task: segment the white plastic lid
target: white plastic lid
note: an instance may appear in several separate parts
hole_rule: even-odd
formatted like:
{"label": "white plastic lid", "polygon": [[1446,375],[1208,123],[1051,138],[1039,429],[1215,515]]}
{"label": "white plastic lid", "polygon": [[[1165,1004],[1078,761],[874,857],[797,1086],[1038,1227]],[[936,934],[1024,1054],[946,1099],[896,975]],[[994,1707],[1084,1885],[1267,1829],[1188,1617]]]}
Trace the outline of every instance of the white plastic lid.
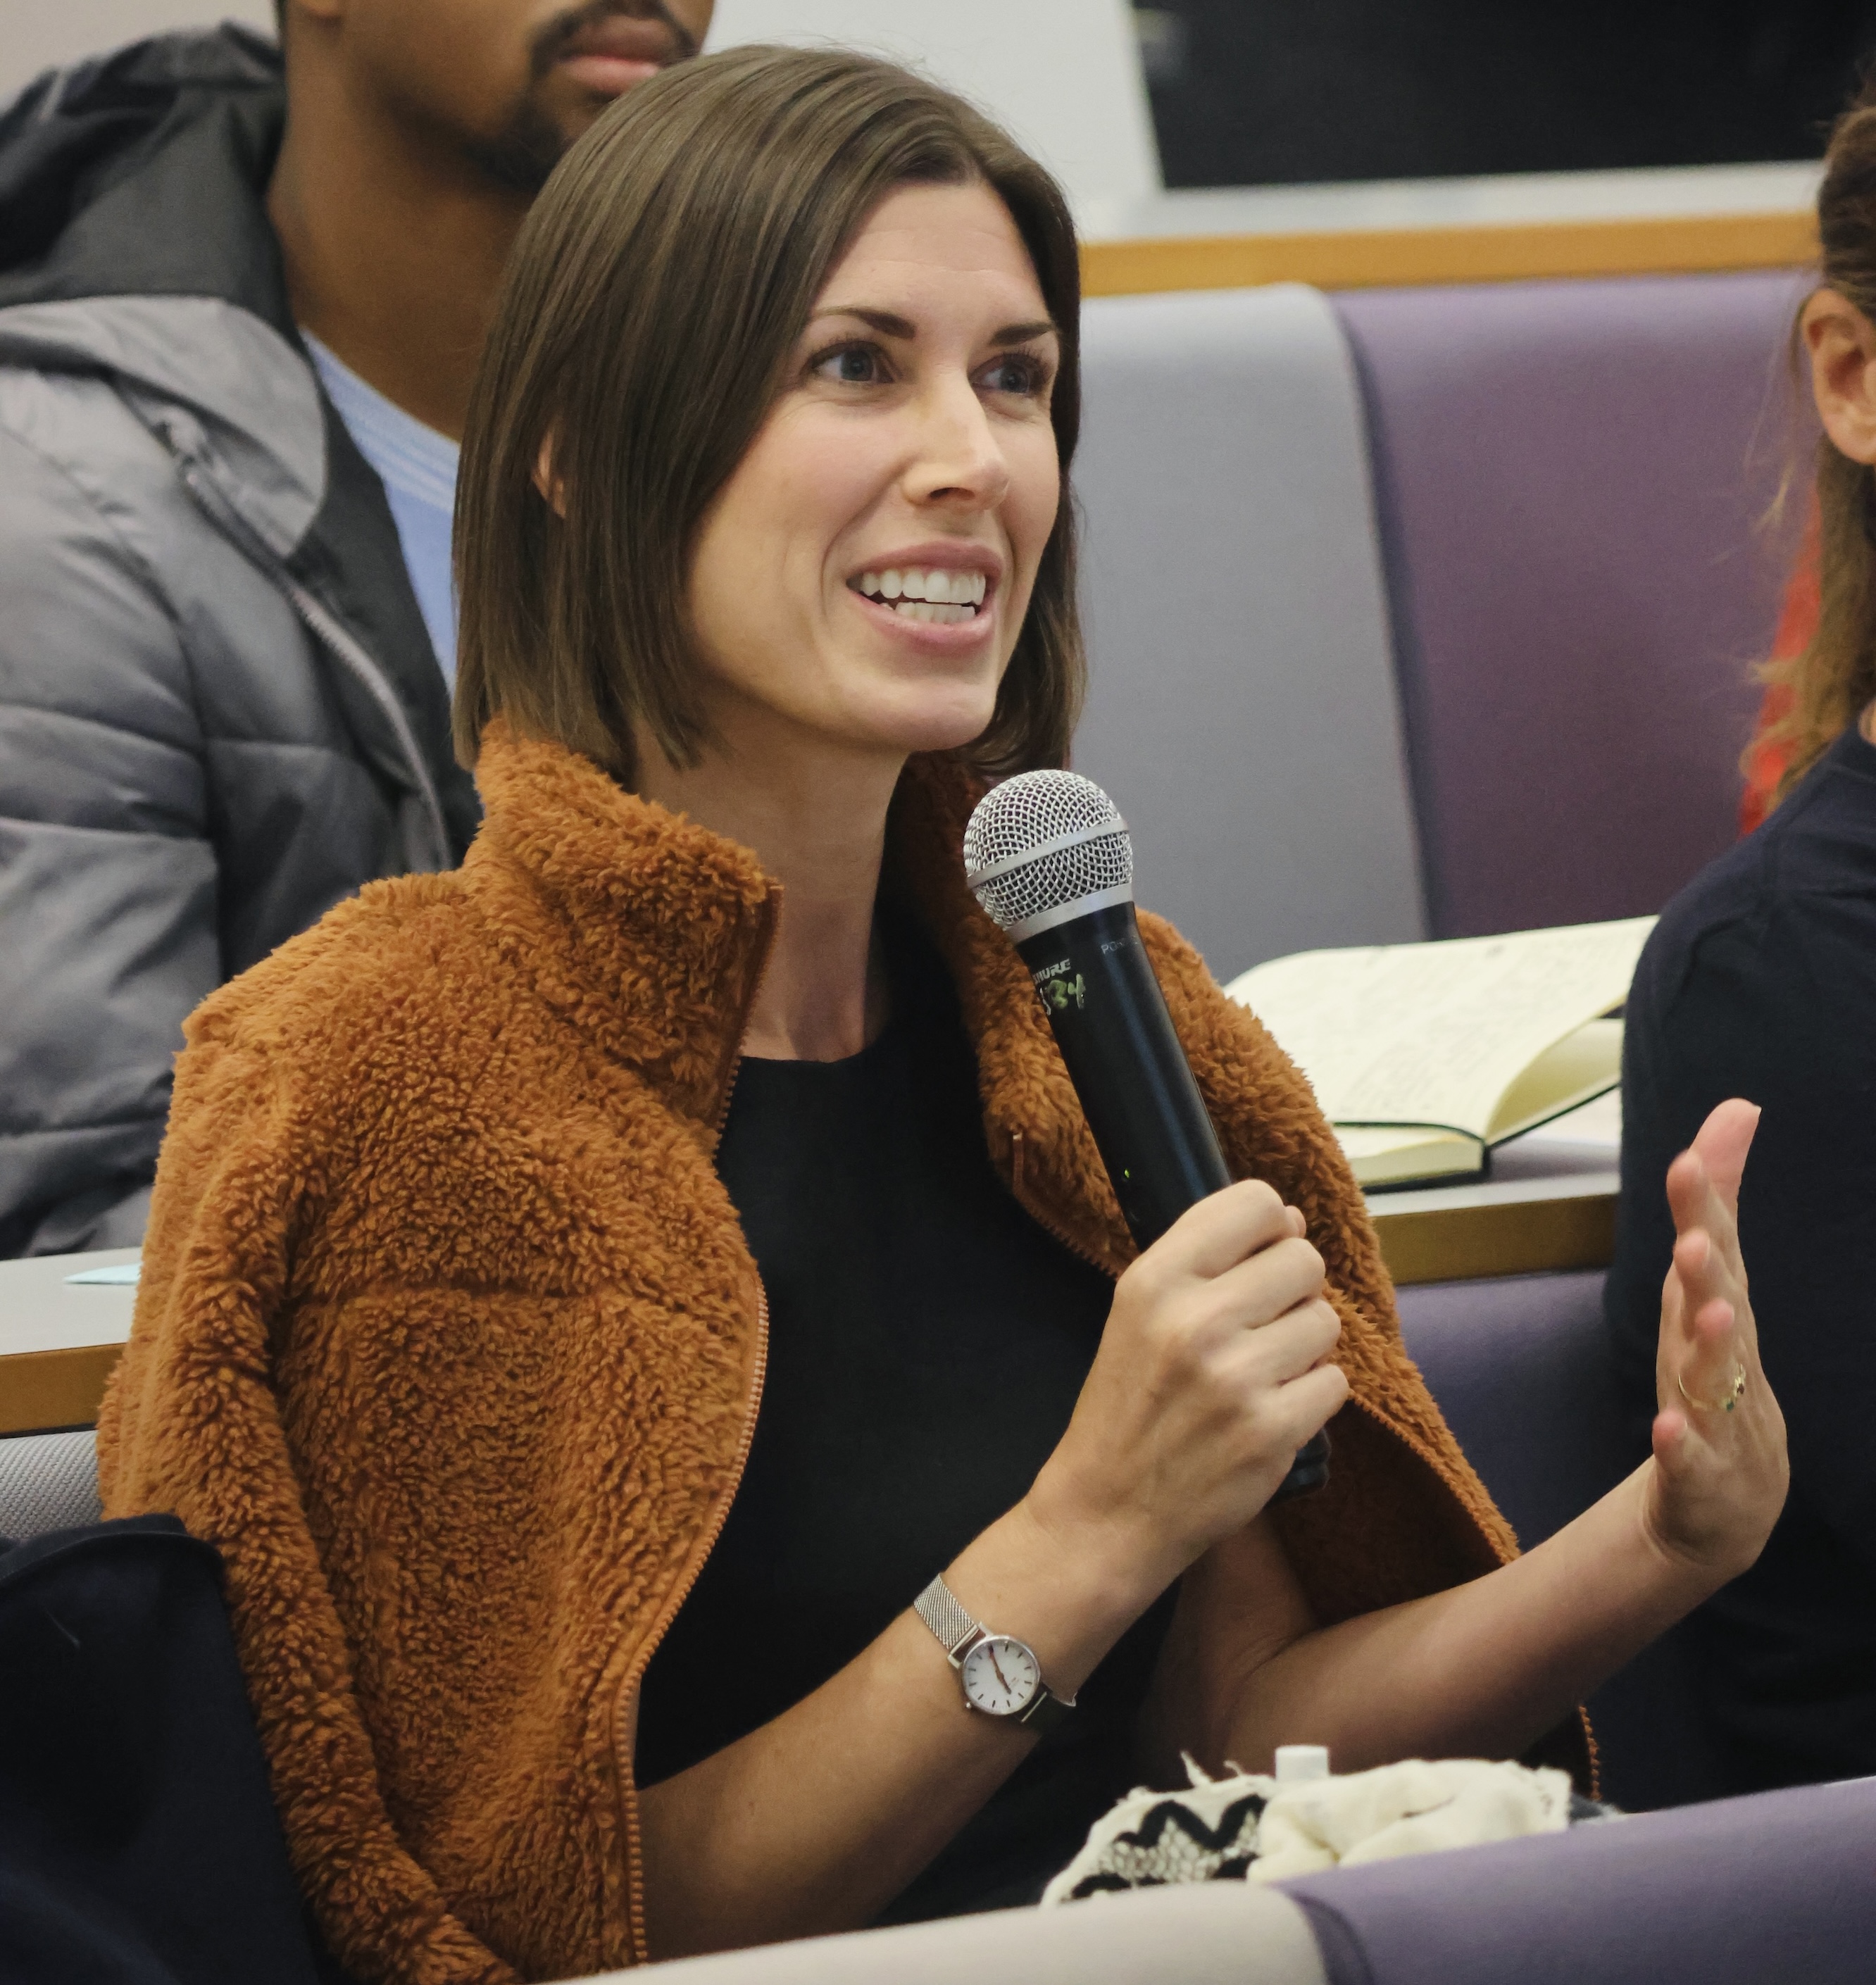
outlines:
{"label": "white plastic lid", "polygon": [[1292,1744],[1276,1747],[1274,1776],[1279,1783],[1300,1782],[1327,1778],[1330,1775],[1330,1752],[1326,1746],[1306,1744]]}

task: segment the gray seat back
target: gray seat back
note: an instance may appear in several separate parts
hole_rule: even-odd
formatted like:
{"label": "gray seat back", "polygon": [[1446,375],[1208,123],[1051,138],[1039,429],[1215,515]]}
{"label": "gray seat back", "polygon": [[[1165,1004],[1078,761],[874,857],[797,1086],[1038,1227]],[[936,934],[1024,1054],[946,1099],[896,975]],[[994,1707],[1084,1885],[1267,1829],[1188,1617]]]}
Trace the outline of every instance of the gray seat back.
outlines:
{"label": "gray seat back", "polygon": [[1090,702],[1075,742],[1075,767],[1108,788],[1133,829],[1141,902],[1173,919],[1222,981],[1262,959],[1316,946],[1407,941],[1424,935],[1419,872],[1360,391],[1344,334],[1326,298],[1299,285],[1247,291],[1094,299],[1084,312],[1085,437],[1074,472],[1087,529],[1084,586],[1091,654]]}
{"label": "gray seat back", "polygon": [[0,1439],[0,1537],[17,1542],[51,1531],[77,1527],[99,1521],[101,1516],[93,1432],[89,1429],[54,1433],[16,1435]]}

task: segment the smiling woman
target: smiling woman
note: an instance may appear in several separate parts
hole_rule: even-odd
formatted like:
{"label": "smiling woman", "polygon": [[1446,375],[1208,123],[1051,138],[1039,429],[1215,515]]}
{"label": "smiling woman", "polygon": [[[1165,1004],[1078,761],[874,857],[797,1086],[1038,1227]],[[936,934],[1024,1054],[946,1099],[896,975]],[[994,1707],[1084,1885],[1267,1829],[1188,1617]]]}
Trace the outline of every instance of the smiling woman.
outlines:
{"label": "smiling woman", "polygon": [[691,568],[691,618],[717,741],[747,758],[725,727],[786,712],[818,737],[887,753],[967,747],[990,727],[1006,664],[1017,644],[1042,558],[1060,513],[1057,442],[1048,414],[1061,344],[1022,240],[1000,199],[980,184],[902,186],[881,201],[852,239],[791,357],[788,381],[699,532]]}
{"label": "smiling woman", "polygon": [[[1752,1559],[1784,1493],[1782,1427],[1758,1363],[1731,1212],[1752,1111],[1723,1105],[1668,1179],[1679,1239],[1663,1302],[1655,1456],[1595,1509],[1523,1559],[1404,1355],[1362,1201],[1304,1081],[1167,925],[1143,915],[1142,934],[1236,1178],[1137,1258],[1022,962],[965,886],[964,822],[992,777],[1063,761],[1081,681],[1069,474],[1079,408],[1076,249],[1054,183],[969,106],[905,71],[841,53],[740,50],[654,78],[603,116],[556,173],[521,234],[471,408],[460,481],[459,751],[476,765],[488,818],[460,873],[380,885],[214,998],[193,1021],[157,1184],[135,1326],[99,1431],[109,1511],[172,1510],[224,1550],[237,1633],[296,1866],[338,1955],[371,1977],[494,1982],[1034,1899],[1112,1799],[1138,1782],[1177,1782],[1179,1754],[1262,1767],[1281,1741],[1329,1742],[1343,1765],[1550,1747],[1588,1772],[1575,1701],[1629,1653]],[[1343,1406],[1328,1489],[1269,1507],[1298,1447]]]}
{"label": "smiling woman", "polygon": [[[1049,176],[967,106],[885,65],[852,65],[837,79],[759,48],[711,59],[637,92],[577,149],[533,213],[486,355],[461,473],[459,557],[462,618],[458,747],[469,759],[497,710],[526,734],[560,737],[632,783],[642,734],[674,762],[693,765],[720,717],[694,667],[693,639],[712,647],[714,617],[745,616],[774,652],[789,653],[811,614],[817,655],[872,618],[859,581],[869,568],[940,572],[980,571],[989,595],[974,633],[866,650],[876,670],[892,654],[967,657],[995,706],[950,743],[990,773],[1061,759],[1081,691],[1072,506],[1061,499],[1079,423],[1078,264],[1066,204]],[[882,504],[884,489],[904,474],[940,480]],[[881,606],[878,618],[903,634],[918,619]],[[540,500],[543,449],[551,457],[552,502]],[[694,272],[733,269],[746,280],[695,280]],[[929,439],[956,460],[918,460]]]}

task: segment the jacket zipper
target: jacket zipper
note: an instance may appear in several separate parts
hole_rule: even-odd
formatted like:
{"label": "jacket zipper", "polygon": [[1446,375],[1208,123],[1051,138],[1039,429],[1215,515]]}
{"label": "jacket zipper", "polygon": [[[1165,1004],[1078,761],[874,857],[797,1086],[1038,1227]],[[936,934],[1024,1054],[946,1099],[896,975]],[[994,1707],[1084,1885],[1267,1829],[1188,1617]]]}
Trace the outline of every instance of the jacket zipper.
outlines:
{"label": "jacket zipper", "polygon": [[757,1345],[748,1403],[726,1492],[719,1499],[701,1540],[701,1549],[694,1552],[684,1576],[648,1634],[622,1685],[614,1715],[614,1745],[624,1794],[627,1871],[627,1929],[634,1963],[650,1961],[644,1921],[641,1815],[637,1785],[629,1758],[630,1719],[646,1669],[707,1562],[725,1523],[740,1483],[754,1436],[765,1377],[768,1338],[768,1305],[758,1277]]}
{"label": "jacket zipper", "polygon": [[713,1154],[719,1146],[731,1104],[744,1057],[740,1050],[731,1065],[728,1076],[724,1087],[721,1099],[711,1124]]}
{"label": "jacket zipper", "polygon": [[774,940],[781,892],[778,885],[772,885],[764,909],[761,955],[745,1002],[738,1017],[737,1046],[711,1125],[712,1154],[718,1145],[728,1117],[744,1056],[742,1044],[747,1035],[750,1018],[765,979]]}
{"label": "jacket zipper", "polygon": [[1021,1130],[1014,1130],[1010,1134],[1011,1173],[1010,1188],[1013,1197],[1027,1215],[1067,1250],[1116,1281],[1120,1273],[1109,1261],[1096,1254],[1032,1202],[1024,1191],[1024,1137]]}
{"label": "jacket zipper", "polygon": [[193,458],[179,456],[180,476],[194,500],[215,526],[267,575],[286,597],[308,630],[363,687],[390,727],[421,802],[432,847],[416,849],[414,867],[442,870],[451,865],[448,828],[436,788],[401,700],[373,657],[312,593],[291,575],[284,560],[260,537]]}
{"label": "jacket zipper", "polygon": [[[629,1747],[630,1715],[650,1663],[708,1560],[733,1506],[753,1440],[765,1381],[769,1327],[768,1302],[758,1270],[755,1353],[748,1399],[726,1491],[718,1498],[708,1523],[678,1584],[657,1618],[621,1684],[614,1715],[613,1748],[621,1789],[626,1839],[627,1931],[633,1963],[650,1961],[644,1923],[641,1812]],[[741,1045],[766,973],[773,939],[778,891],[772,889],[766,910],[762,957],[738,1021],[738,1046],[711,1124],[713,1150],[720,1141],[744,1056]]]}

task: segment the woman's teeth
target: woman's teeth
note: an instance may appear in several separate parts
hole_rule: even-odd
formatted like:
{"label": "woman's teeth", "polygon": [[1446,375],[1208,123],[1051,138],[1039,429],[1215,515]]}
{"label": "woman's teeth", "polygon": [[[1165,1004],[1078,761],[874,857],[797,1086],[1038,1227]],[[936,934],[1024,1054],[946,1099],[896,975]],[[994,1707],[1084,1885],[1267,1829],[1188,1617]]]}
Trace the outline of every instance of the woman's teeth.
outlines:
{"label": "woman's teeth", "polygon": [[980,572],[932,569],[929,570],[890,569],[863,573],[858,583],[860,592],[870,597],[893,603],[894,611],[902,617],[927,623],[950,623],[973,619],[987,593],[987,576]]}

